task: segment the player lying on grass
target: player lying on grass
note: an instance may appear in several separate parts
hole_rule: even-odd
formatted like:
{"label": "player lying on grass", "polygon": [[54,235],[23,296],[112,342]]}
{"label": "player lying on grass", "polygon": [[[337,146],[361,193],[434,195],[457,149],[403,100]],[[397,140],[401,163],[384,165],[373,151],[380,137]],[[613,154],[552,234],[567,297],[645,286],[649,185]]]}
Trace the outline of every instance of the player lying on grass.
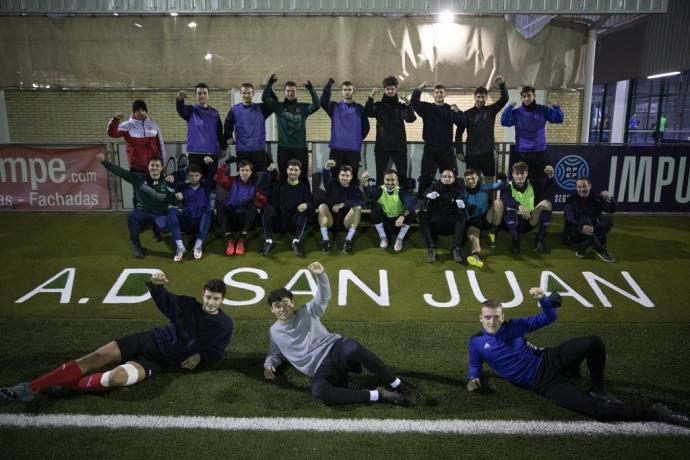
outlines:
{"label": "player lying on grass", "polygon": [[[690,418],[684,414],[674,412],[659,403],[649,407],[626,404],[609,394],[604,387],[604,374],[606,357],[605,346],[601,338],[594,336],[588,336],[573,338],[555,347],[543,349],[530,344],[523,335],[537,330],[554,322],[557,318],[556,310],[561,304],[561,296],[555,292],[545,298],[542,288],[530,288],[530,294],[539,301],[542,311],[537,315],[505,321],[501,304],[490,299],[482,303],[480,319],[483,329],[468,340],[469,364],[467,379],[467,389],[471,392],[482,388],[482,366],[485,362],[502,378],[519,387],[531,390],[559,406],[603,422],[618,421],[658,421],[690,428]],[[584,394],[570,379],[579,375],[581,362],[586,360],[591,382],[590,390]]]}
{"label": "player lying on grass", "polygon": [[[194,369],[200,364],[212,364],[223,358],[232,336],[233,322],[220,308],[226,291],[224,281],[215,279],[207,281],[202,290],[202,303],[189,296],[178,296],[167,291],[163,285],[168,281],[163,271],[152,275],[148,284],[151,295],[158,309],[170,320],[165,327],[129,335],[110,342],[84,357],[66,362],[50,372],[32,381],[5,388],[0,388],[0,396],[8,400],[31,401],[37,393],[55,389],[89,392],[106,391],[113,388],[132,385],[160,373]],[[117,366],[105,372],[94,371],[113,365]]]}
{"label": "player lying on grass", "polygon": [[[313,262],[308,267],[311,274],[315,276],[317,283],[317,290],[315,298],[294,311],[293,293],[285,288],[279,288],[272,291],[268,298],[268,302],[277,320],[269,329],[270,343],[269,352],[264,363],[264,378],[271,380],[275,379],[277,369],[283,361],[287,361],[299,371],[311,378],[311,390],[314,397],[329,405],[373,402],[382,400],[401,405],[412,405],[416,403],[416,395],[410,385],[403,382],[384,364],[380,358],[353,339],[344,339],[339,335],[328,331],[321,322],[320,318],[325,312],[331,293],[328,276],[319,262]],[[356,390],[348,387],[348,372],[361,373],[363,366],[387,384],[374,390]]]}

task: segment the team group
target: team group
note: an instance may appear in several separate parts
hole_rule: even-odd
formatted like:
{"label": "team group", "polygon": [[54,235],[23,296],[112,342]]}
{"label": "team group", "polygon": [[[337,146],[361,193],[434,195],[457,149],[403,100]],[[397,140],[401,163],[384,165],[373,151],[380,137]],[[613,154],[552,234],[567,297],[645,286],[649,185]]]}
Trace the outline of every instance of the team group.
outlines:
{"label": "team group", "polygon": [[[496,116],[509,100],[503,77],[494,79],[500,90],[499,100],[487,105],[488,89],[480,86],[474,92],[475,105],[466,112],[445,102],[446,88],[439,84],[433,88],[433,103],[420,101],[425,82],[413,91],[409,100],[398,95],[398,80],[390,75],[382,81],[383,96],[375,102],[379,89],[373,89],[364,106],[353,101],[354,85],[348,81],[341,83],[341,102],[331,101],[333,79],[329,79],[320,98],[309,80],[304,85],[310,96],[310,103],[298,103],[296,82],[288,81],[283,85],[284,99],[280,102],[274,92],[277,76],[271,75],[264,88],[261,103],[254,103],[254,86],[247,82],[240,87],[242,102],[232,106],[223,123],[217,110],[209,105],[209,88],[202,82],[195,87],[196,104],[185,104],[186,91],[178,92],[175,109],[187,123],[188,166],[166,175],[163,165],[166,152],[159,126],[149,118],[145,101],[135,100],[128,121],[118,112],[109,122],[108,135],[125,138],[129,171],[98,156],[107,169],[133,185],[135,206],[127,218],[134,256],[145,254],[138,235],[143,227],[152,227],[157,240],[168,230],[175,241],[174,261],[182,261],[187,250],[181,233],[193,235],[193,257],[200,260],[215,211],[226,240],[226,255],[244,254],[249,233],[260,223],[264,235],[263,256],[275,249],[274,233],[291,233],[293,251],[301,257],[306,228],[316,217],[325,254],[332,251],[331,233],[344,232],[343,251],[350,254],[365,200],[371,201],[371,218],[382,247],[401,251],[411,224],[417,220],[427,246],[427,262],[436,262],[438,235],[454,235],[451,255],[456,262],[482,267],[480,233],[486,230],[492,248],[501,227],[510,231],[512,252],[520,253],[520,234],[536,229],[535,250],[546,252],[545,236],[551,219],[554,169],[550,164],[545,135],[545,123],[562,123],[565,117],[559,106],[536,104],[534,87],[526,86],[521,89],[522,104],[511,103],[501,115],[501,125],[515,127],[516,144],[510,155],[511,180],[496,172],[494,128]],[[577,191],[566,200],[564,242],[577,248],[575,254],[583,258],[591,246],[603,261],[614,261],[606,246],[616,203],[607,191],[595,195],[588,177],[577,178]],[[321,175],[325,192],[316,205],[307,174],[309,162],[306,134],[306,119],[322,107],[331,119],[330,155]],[[408,161],[405,123],[415,122],[417,114],[422,118],[424,147],[419,182],[407,177]],[[359,175],[363,139],[369,134],[369,118],[376,119],[375,180],[365,171]],[[265,121],[272,113],[276,115],[278,131],[277,165],[267,151]],[[235,144],[236,155],[220,163],[229,144]],[[457,159],[467,163],[464,178],[457,178]],[[237,175],[230,175],[230,162],[237,162]],[[465,240],[471,246],[466,256],[462,254]],[[463,132],[468,131],[463,150]]]}

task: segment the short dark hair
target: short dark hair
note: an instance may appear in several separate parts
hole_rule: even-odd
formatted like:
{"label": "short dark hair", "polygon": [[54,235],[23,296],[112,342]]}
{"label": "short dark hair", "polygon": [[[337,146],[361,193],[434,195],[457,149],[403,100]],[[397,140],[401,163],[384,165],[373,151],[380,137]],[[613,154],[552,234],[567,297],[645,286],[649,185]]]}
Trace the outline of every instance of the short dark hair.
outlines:
{"label": "short dark hair", "polygon": [[352,173],[353,171],[352,167],[348,165],[342,165],[339,170],[339,172],[348,172]]}
{"label": "short dark hair", "polygon": [[382,84],[383,87],[393,86],[398,87],[398,81],[396,77],[394,76],[389,76],[385,78],[384,77]]}
{"label": "short dark hair", "polygon": [[522,87],[520,93],[521,97],[524,94],[531,92],[531,93],[536,94],[536,91],[534,87],[527,85],[526,85]]}
{"label": "short dark hair", "polygon": [[251,88],[253,90],[254,88],[252,84],[248,82],[246,82],[241,84],[240,88]]}
{"label": "short dark hair", "polygon": [[160,162],[162,165],[162,159],[159,157],[154,155],[150,157],[148,162],[150,165],[150,163],[155,161],[156,162]]}
{"label": "short dark hair", "polygon": [[486,87],[480,86],[475,89],[474,94],[475,95],[479,94],[488,95],[488,91]]}
{"label": "short dark hair", "polygon": [[394,169],[388,169],[384,171],[383,176],[385,176],[391,174],[395,174],[397,177],[397,171]]}
{"label": "short dark hair", "polygon": [[296,86],[298,85],[293,81],[290,80],[285,82],[284,87],[285,88],[289,86],[297,87]]}
{"label": "short dark hair", "polygon": [[527,163],[521,161],[516,163],[512,166],[512,171],[520,173],[525,172],[529,170],[529,167]]}
{"label": "short dark hair", "polygon": [[466,169],[464,176],[467,177],[471,175],[478,175],[478,174],[476,170],[472,168],[467,168],[469,169]]}
{"label": "short dark hair", "polygon": [[272,306],[273,303],[281,300],[284,298],[288,298],[292,300],[294,296],[292,292],[284,287],[283,287],[272,290],[270,293],[267,300],[269,306]]}
{"label": "short dark hair", "polygon": [[344,86],[354,86],[352,82],[346,80],[341,83],[341,89]]}
{"label": "short dark hair", "polygon": [[203,174],[203,170],[200,164],[194,163],[192,164],[190,164],[187,168],[187,173],[199,173]]}
{"label": "short dark hair", "polygon": [[239,172],[239,169],[246,166],[250,167],[252,171],[254,170],[254,166],[252,162],[248,160],[244,159],[242,160],[240,160],[237,164],[237,168]]}
{"label": "short dark hair", "polygon": [[204,290],[207,290],[214,293],[219,293],[225,296],[227,289],[226,285],[224,281],[219,279],[211,279],[206,282],[204,286]]}
{"label": "short dark hair", "polygon": [[493,309],[498,308],[502,308],[502,304],[500,302],[490,299],[488,299],[483,302],[482,302],[480,307],[483,308],[488,308]]}
{"label": "short dark hair", "polygon": [[587,181],[587,183],[591,185],[591,181],[589,177],[587,176],[578,176],[576,180],[576,181],[580,181],[582,180]]}
{"label": "short dark hair", "polygon": [[133,101],[132,110],[132,112],[137,112],[138,110],[142,110],[148,112],[147,106],[144,100],[138,99]]}
{"label": "short dark hair", "polygon": [[209,88],[207,84],[202,82],[195,84],[195,91],[199,88],[204,88],[208,90]]}
{"label": "short dark hair", "polygon": [[435,91],[437,89],[441,89],[446,90],[446,89],[445,85],[441,84],[438,84],[434,86]]}
{"label": "short dark hair", "polygon": [[300,160],[296,159],[292,158],[294,159],[289,160],[287,164],[287,167],[292,166],[298,166],[301,170],[302,168],[302,164]]}

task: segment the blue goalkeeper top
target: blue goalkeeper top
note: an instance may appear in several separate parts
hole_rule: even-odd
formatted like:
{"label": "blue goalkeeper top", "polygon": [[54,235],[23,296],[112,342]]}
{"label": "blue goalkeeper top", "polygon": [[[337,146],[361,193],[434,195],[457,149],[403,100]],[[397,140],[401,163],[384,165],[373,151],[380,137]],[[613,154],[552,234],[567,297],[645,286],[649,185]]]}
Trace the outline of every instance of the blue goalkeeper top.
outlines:
{"label": "blue goalkeeper top", "polygon": [[556,306],[552,302],[550,297],[544,297],[539,301],[542,311],[537,315],[509,320],[504,322],[493,335],[483,329],[468,340],[469,368],[467,376],[468,380],[482,377],[482,368],[484,361],[502,378],[519,387],[531,389],[536,378],[542,359],[544,350],[533,345],[524,338],[524,334],[537,330],[552,323],[557,319]]}

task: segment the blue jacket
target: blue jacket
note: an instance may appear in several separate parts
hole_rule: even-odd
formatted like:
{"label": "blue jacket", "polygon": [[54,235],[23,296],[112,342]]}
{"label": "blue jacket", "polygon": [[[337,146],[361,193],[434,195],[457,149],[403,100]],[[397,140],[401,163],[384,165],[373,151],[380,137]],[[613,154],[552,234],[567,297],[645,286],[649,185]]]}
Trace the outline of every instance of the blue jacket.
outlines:
{"label": "blue jacket", "polygon": [[515,126],[515,131],[516,147],[518,152],[530,152],[545,151],[547,147],[546,143],[545,126],[546,122],[561,124],[564,120],[564,115],[559,106],[555,106],[551,107],[534,103],[529,106],[522,105],[516,108],[510,106],[505,109],[501,117],[501,125],[508,127]]}
{"label": "blue jacket", "polygon": [[424,102],[420,100],[421,94],[421,90],[415,89],[412,94],[410,104],[418,115],[424,120],[423,125],[423,139],[426,145],[433,147],[449,148],[452,144],[453,140],[453,125],[455,124],[457,128],[457,132],[461,134],[464,130],[466,125],[466,119],[465,115],[462,111],[454,112],[449,104],[438,105],[434,103]]}
{"label": "blue jacket", "polygon": [[223,135],[223,126],[218,111],[214,108],[209,106],[205,108],[197,104],[190,105],[186,105],[183,100],[176,99],[176,109],[178,113],[187,123],[187,153],[205,153],[211,155],[217,155],[228,146]]}
{"label": "blue jacket", "polygon": [[224,135],[225,139],[234,138],[237,152],[243,152],[266,151],[266,142],[265,119],[269,117],[272,113],[269,107],[265,104],[261,104],[253,103],[249,105],[241,103],[235,105],[229,110],[225,119],[224,128]]}
{"label": "blue jacket", "polygon": [[363,115],[364,107],[360,104],[353,102],[349,104],[343,101],[337,103],[330,101],[332,86],[330,82],[324,87],[320,102],[322,107],[327,113],[332,120],[331,129],[331,136],[329,144],[330,149],[345,151],[360,152],[362,147],[362,141],[368,134],[370,129],[370,125],[367,117]]}
{"label": "blue jacket", "polygon": [[496,190],[501,187],[502,182],[498,181],[491,183],[478,185],[472,189],[466,186],[465,212],[468,220],[484,215],[488,210],[490,206],[490,197],[488,191]]}

